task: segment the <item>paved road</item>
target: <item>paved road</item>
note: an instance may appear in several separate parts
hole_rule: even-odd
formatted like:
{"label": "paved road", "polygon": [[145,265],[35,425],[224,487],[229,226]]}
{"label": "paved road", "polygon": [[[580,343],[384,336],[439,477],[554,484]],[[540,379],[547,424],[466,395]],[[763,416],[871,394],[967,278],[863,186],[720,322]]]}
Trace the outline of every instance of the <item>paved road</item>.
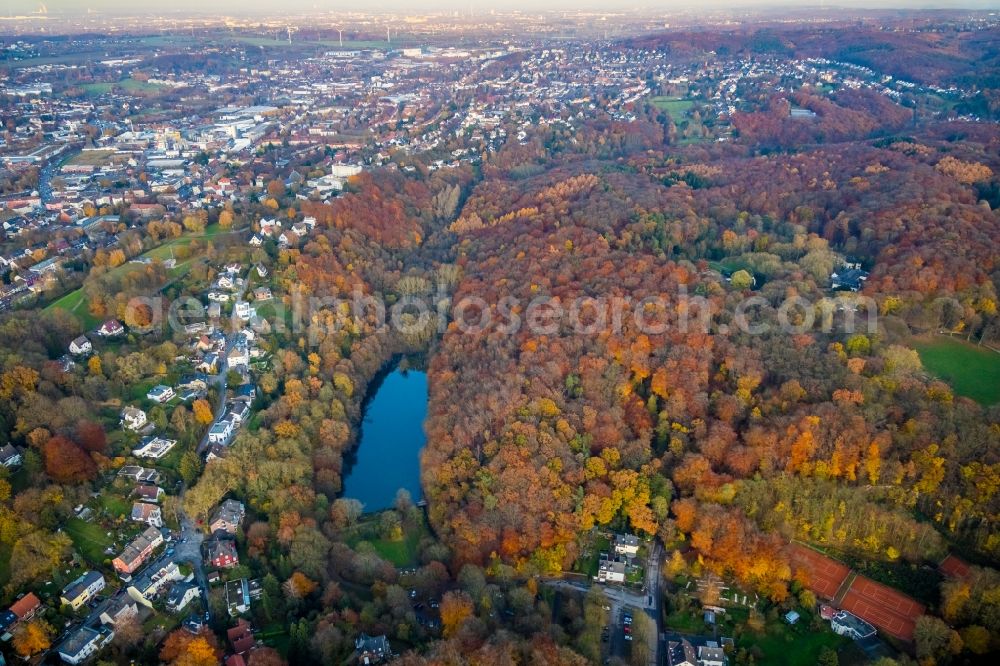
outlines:
{"label": "paved road", "polygon": [[[201,547],[204,540],[204,533],[186,515],[183,510],[178,509],[181,529],[174,540],[175,556],[176,561],[186,561],[191,565],[195,574],[195,578],[201,590],[202,600],[205,610],[210,612],[208,601],[209,597],[209,587],[203,564],[202,552]],[[178,500],[183,502],[183,489]]]}
{"label": "paved road", "polygon": [[[219,401],[214,417],[213,423],[219,420],[225,413],[228,384],[228,355],[233,348],[239,336],[235,329],[238,320],[234,314],[230,320],[234,331],[229,333],[226,338],[226,344],[221,356],[219,364],[219,373],[209,379],[209,385],[216,385]],[[201,456],[208,447],[209,430],[206,430],[195,451]],[[249,273],[235,296],[234,302],[242,300],[249,282]]]}

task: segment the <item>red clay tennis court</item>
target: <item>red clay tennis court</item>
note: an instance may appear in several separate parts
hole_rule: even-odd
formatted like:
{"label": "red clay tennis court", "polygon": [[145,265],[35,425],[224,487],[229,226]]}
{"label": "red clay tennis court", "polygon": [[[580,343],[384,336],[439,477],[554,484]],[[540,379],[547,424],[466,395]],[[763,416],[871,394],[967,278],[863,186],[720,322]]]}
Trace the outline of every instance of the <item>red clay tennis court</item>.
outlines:
{"label": "red clay tennis court", "polygon": [[950,553],[939,565],[939,569],[943,575],[951,578],[960,579],[966,579],[970,574],[970,565],[959,557]]}
{"label": "red clay tennis court", "polygon": [[844,609],[869,622],[881,630],[898,638],[908,641],[912,640],[915,621],[925,610],[924,606],[912,598],[891,588],[859,575],[855,579],[840,605]]}
{"label": "red clay tennis court", "polygon": [[844,564],[806,546],[793,542],[790,546],[791,560],[794,568],[805,572],[808,580],[806,586],[819,596],[826,599],[833,599],[850,572],[849,568]]}

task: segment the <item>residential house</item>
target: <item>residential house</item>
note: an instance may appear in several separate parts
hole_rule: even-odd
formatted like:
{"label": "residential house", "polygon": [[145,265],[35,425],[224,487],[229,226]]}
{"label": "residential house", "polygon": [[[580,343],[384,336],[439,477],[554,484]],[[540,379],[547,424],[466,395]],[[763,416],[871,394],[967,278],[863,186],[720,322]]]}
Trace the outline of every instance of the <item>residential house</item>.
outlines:
{"label": "residential house", "polygon": [[[178,389],[187,390],[203,391],[207,390],[208,385],[207,378],[204,374],[199,373],[197,374],[189,374],[181,377],[177,385]],[[208,340],[207,336],[203,336],[206,341]],[[207,349],[211,347],[206,347]]]}
{"label": "residential house", "polygon": [[142,485],[137,485],[133,492],[141,501],[148,502],[158,503],[164,494],[163,489],[156,485],[146,484],[140,484]]}
{"label": "residential house", "polygon": [[90,627],[82,626],[68,633],[66,640],[61,643],[57,651],[61,659],[66,663],[74,665],[81,664],[98,652],[114,638],[114,631],[107,627],[96,629]]}
{"label": "residential house", "polygon": [[158,459],[166,455],[176,444],[176,440],[168,439],[158,436],[146,436],[141,439],[138,447],[132,450],[132,455],[145,458]]}
{"label": "residential house", "polygon": [[234,536],[245,517],[245,506],[239,501],[232,499],[226,499],[218,506],[211,516],[209,524],[211,533],[224,532]]}
{"label": "residential house", "polygon": [[135,618],[138,614],[138,607],[134,600],[125,593],[120,592],[106,601],[98,610],[99,619],[103,624],[115,626],[130,619]]}
{"label": "residential house", "polygon": [[149,390],[146,395],[148,399],[154,402],[162,404],[167,402],[172,399],[175,395],[174,389],[165,385],[157,385]]}
{"label": "residential house", "polygon": [[667,666],[699,666],[696,656],[694,648],[688,640],[684,639],[680,641],[669,641],[667,644]]}
{"label": "residential house", "polygon": [[220,303],[216,302],[213,302],[208,305],[206,312],[209,319],[214,320],[218,320],[221,316],[222,311]]}
{"label": "residential house", "polygon": [[61,595],[61,603],[68,606],[74,611],[78,610],[107,586],[103,575],[94,571],[87,571],[64,588]]}
{"label": "residential house", "polygon": [[148,607],[152,607],[152,601],[164,591],[169,584],[183,579],[178,566],[170,557],[164,556],[150,564],[140,573],[135,576],[127,589],[128,594],[138,603]]}
{"label": "residential house", "polygon": [[136,465],[126,465],[118,473],[118,477],[129,479],[141,484],[158,484],[160,481],[160,475],[157,470],[144,468]]}
{"label": "residential house", "polygon": [[218,569],[225,568],[229,568],[239,565],[239,560],[235,542],[230,539],[222,539],[216,538],[208,541],[204,544],[205,556],[205,560],[208,565]]}
{"label": "residential house", "polygon": [[261,235],[272,236],[280,231],[282,227],[281,222],[276,219],[272,219],[262,218],[259,223]]}
{"label": "residential house", "polygon": [[624,582],[625,578],[625,563],[607,560],[605,559],[600,562],[597,580],[600,582]]}
{"label": "residential house", "polygon": [[227,356],[227,363],[230,368],[236,368],[240,366],[247,367],[249,364],[249,354],[247,346],[244,344],[235,344]]}
{"label": "residential house", "polygon": [[294,247],[298,245],[299,240],[299,236],[295,233],[291,231],[283,231],[278,237],[278,242],[281,247]]}
{"label": "residential house", "polygon": [[703,646],[699,646],[698,651],[698,656],[699,666],[726,666],[726,658],[724,649],[720,647],[713,641],[709,641]]}
{"label": "residential house", "polygon": [[235,423],[230,419],[222,418],[211,426],[208,433],[208,440],[210,444],[218,444],[227,447],[235,433]]}
{"label": "residential house", "polygon": [[258,248],[262,246],[264,241],[262,237],[258,234],[253,234],[249,240],[249,244],[251,247]]}
{"label": "residential house", "polygon": [[255,266],[255,270],[257,274],[260,278],[266,278],[269,272],[267,267],[261,263],[257,263]]}
{"label": "residential house", "polygon": [[235,626],[227,630],[227,638],[235,654],[241,656],[245,655],[256,646],[256,641],[250,625],[245,619],[240,618]]}
{"label": "residential house", "polygon": [[199,597],[201,593],[198,585],[192,582],[182,581],[173,585],[168,596],[166,606],[168,611],[175,613],[182,611],[190,602]]}
{"label": "residential house", "polygon": [[150,527],[132,540],[124,549],[121,554],[113,560],[112,565],[120,574],[129,575],[136,571],[152,554],[154,550],[164,542],[162,532],[154,527]]}
{"label": "residential house", "polygon": [[144,502],[134,502],[131,514],[131,521],[140,522],[158,528],[163,526],[162,511],[158,505]]}
{"label": "residential house", "polygon": [[83,334],[72,341],[69,346],[69,353],[78,356],[90,354],[93,349],[92,344],[88,338]]}
{"label": "residential house", "polygon": [[261,286],[255,289],[253,293],[255,302],[262,302],[269,301],[273,299],[273,295],[270,288]]}
{"label": "residential house", "polygon": [[139,431],[147,424],[147,416],[143,410],[130,406],[124,408],[121,415],[121,425],[126,429],[133,431]]}
{"label": "residential house", "polygon": [[861,290],[869,276],[868,272],[855,268],[846,268],[832,273],[830,277],[831,288],[835,290],[840,290],[844,289],[856,292]]}
{"label": "residential house", "polygon": [[21,465],[23,461],[21,451],[12,445],[8,444],[0,448],[0,465],[7,468],[13,468]]}
{"label": "residential house", "polygon": [[375,637],[362,633],[355,639],[355,648],[359,664],[377,664],[387,659],[392,655],[389,643],[385,635],[375,636]]}
{"label": "residential house", "polygon": [[207,447],[205,457],[206,463],[216,459],[222,459],[228,454],[229,450],[226,445],[219,443],[212,443]]}
{"label": "residential house", "polygon": [[235,303],[234,310],[234,315],[243,321],[248,321],[251,317],[254,311],[249,302],[241,300]]}
{"label": "residential house", "polygon": [[218,371],[218,354],[214,352],[211,352],[206,354],[196,366],[196,370],[208,374],[216,374]]}
{"label": "residential house", "polygon": [[18,620],[17,616],[12,611],[8,610],[0,612],[0,640],[9,641],[12,637],[12,633],[17,624]]}
{"label": "residential house", "polygon": [[852,639],[857,640],[868,638],[876,634],[876,630],[874,626],[849,612],[845,611],[840,611],[834,615],[830,622],[832,630],[839,635],[846,636]]}
{"label": "residential house", "polygon": [[18,599],[11,605],[9,609],[16,617],[18,622],[25,622],[31,620],[42,608],[41,600],[32,592],[29,592]]}
{"label": "residential house", "polygon": [[242,397],[238,397],[231,400],[227,403],[227,410],[226,414],[232,416],[237,426],[244,424],[250,415],[250,401]]}
{"label": "residential house", "polygon": [[228,581],[225,586],[227,607],[230,615],[235,616],[249,612],[251,607],[251,601],[260,597],[261,593],[261,588],[259,582],[254,580],[243,579]]}
{"label": "residential house", "polygon": [[257,391],[256,387],[252,382],[238,386],[234,391],[236,398],[241,398],[246,399],[250,404],[256,399]]}
{"label": "residential house", "polygon": [[119,336],[123,334],[125,329],[122,323],[117,320],[112,319],[106,321],[98,328],[97,333],[99,336],[107,338]]}
{"label": "residential house", "polygon": [[637,555],[639,546],[639,540],[637,536],[629,534],[616,534],[614,537],[614,552],[618,554],[625,555],[629,557],[633,557]]}

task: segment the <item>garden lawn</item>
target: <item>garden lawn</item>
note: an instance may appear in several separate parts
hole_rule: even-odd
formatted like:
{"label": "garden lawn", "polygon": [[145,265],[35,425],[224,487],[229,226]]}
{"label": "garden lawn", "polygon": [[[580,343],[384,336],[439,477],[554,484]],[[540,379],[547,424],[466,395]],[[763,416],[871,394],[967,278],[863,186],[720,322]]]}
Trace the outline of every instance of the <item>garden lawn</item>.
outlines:
{"label": "garden lawn", "polygon": [[849,639],[839,636],[826,628],[815,631],[806,626],[804,617],[796,626],[790,626],[780,620],[767,623],[764,634],[757,634],[750,630],[745,631],[737,642],[738,647],[751,648],[757,646],[765,656],[757,662],[763,664],[781,664],[785,666],[815,666],[820,652],[825,646],[837,650],[848,643]]}
{"label": "garden lawn", "polygon": [[51,311],[59,309],[68,312],[77,318],[86,330],[94,330],[101,322],[97,318],[90,314],[88,306],[86,302],[84,290],[81,288],[68,293],[59,299],[48,305],[45,309]]}
{"label": "garden lawn", "polygon": [[107,531],[99,525],[76,518],[72,518],[67,521],[64,528],[66,533],[72,540],[77,551],[93,565],[100,566],[109,556],[103,551],[111,545],[112,541],[107,535]]}
{"label": "garden lawn", "polygon": [[985,406],[1000,403],[1000,353],[962,341],[944,337],[936,337],[929,340],[917,342],[915,347],[925,368],[934,375],[951,384],[957,394],[970,398]]}

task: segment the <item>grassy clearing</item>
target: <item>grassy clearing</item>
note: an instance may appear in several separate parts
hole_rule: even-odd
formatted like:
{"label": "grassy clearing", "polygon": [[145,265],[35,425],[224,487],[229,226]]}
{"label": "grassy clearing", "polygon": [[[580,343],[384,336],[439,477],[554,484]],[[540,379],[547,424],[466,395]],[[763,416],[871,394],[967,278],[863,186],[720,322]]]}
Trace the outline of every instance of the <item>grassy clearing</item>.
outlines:
{"label": "grassy clearing", "polygon": [[936,337],[925,341],[917,342],[915,347],[925,368],[934,375],[951,384],[957,394],[973,399],[983,405],[991,405],[1000,402],[1000,354],[988,349],[965,342],[946,337]]}
{"label": "grassy clearing", "polygon": [[101,566],[108,557],[104,551],[112,544],[112,540],[107,536],[107,532],[99,525],[76,518],[69,519],[64,528],[66,533],[72,540],[77,551],[94,566]]}
{"label": "grassy clearing", "polygon": [[79,320],[86,330],[91,330],[95,328],[100,324],[100,320],[90,314],[86,301],[84,290],[81,288],[68,293],[48,306],[44,309],[50,311],[59,310],[63,310],[73,315]]}
{"label": "grassy clearing", "polygon": [[693,100],[664,96],[655,96],[650,99],[651,103],[659,109],[665,111],[675,118],[680,117],[694,106]]}
{"label": "grassy clearing", "polygon": [[403,523],[403,538],[399,540],[390,539],[379,536],[377,514],[373,518],[357,525],[353,533],[347,540],[348,545],[354,548],[363,541],[369,543],[377,554],[397,567],[407,567],[416,565],[418,561],[418,547],[421,541],[428,533],[428,528],[423,520],[418,524],[414,524],[407,521]]}
{"label": "grassy clearing", "polygon": [[86,166],[102,166],[108,163],[110,157],[117,152],[113,150],[85,150],[78,153],[66,162],[67,165]]}
{"label": "grassy clearing", "polygon": [[151,83],[130,78],[126,78],[117,82],[99,82],[81,85],[81,87],[86,94],[97,96],[110,93],[115,88],[131,93],[150,93],[157,92],[163,89],[162,84]]}

